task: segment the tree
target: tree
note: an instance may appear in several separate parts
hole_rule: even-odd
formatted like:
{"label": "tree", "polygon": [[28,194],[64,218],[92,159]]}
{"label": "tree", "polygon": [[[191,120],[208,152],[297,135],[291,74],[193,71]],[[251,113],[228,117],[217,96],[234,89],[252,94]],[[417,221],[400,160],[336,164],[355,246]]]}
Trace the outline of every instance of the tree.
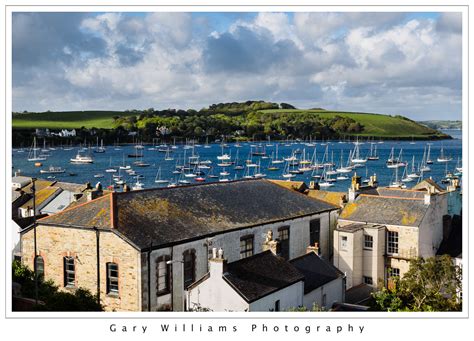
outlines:
{"label": "tree", "polygon": [[[102,311],[103,307],[98,303],[97,296],[92,294],[89,290],[82,288],[78,288],[71,292],[63,292],[58,290],[59,288],[51,281],[44,281],[41,277],[38,282],[38,299],[44,303],[44,305],[39,305],[34,307],[35,310],[58,311]],[[35,276],[33,271],[18,261],[13,261],[12,268],[12,276],[13,282],[21,284],[21,292],[23,297],[31,298],[35,297]]]}
{"label": "tree", "polygon": [[462,303],[460,295],[462,289],[461,282],[462,271],[460,267],[453,264],[452,260],[449,255],[444,255],[425,259],[421,258],[414,259],[410,263],[410,270],[400,279],[396,279],[389,288],[384,288],[373,294],[374,302],[374,309],[386,311],[461,311]]}

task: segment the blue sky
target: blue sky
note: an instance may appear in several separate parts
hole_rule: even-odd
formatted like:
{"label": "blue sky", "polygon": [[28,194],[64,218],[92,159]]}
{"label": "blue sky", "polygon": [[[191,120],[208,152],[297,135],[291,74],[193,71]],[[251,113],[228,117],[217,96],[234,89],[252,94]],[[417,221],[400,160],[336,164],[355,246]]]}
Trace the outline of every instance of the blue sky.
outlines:
{"label": "blue sky", "polygon": [[330,109],[399,114],[415,119],[461,119],[461,46],[461,17],[460,13],[345,13],[341,12],[319,13],[228,13],[112,13],[13,13],[13,111],[80,110],[120,110],[150,108],[201,108],[214,103],[255,99],[290,103],[301,108],[321,107]]}

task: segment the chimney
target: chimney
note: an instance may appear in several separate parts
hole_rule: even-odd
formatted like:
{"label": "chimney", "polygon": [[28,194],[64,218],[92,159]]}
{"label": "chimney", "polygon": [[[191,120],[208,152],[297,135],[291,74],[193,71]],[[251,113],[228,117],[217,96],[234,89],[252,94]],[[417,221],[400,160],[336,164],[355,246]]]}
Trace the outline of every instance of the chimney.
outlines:
{"label": "chimney", "polygon": [[373,176],[370,176],[368,185],[374,188],[376,188],[378,186],[377,177],[375,173],[374,174]]}
{"label": "chimney", "polygon": [[314,190],[319,190],[320,188],[318,183],[314,181],[310,181],[309,188],[309,189]]}
{"label": "chimney", "polygon": [[273,234],[272,230],[268,230],[267,233],[266,238],[262,246],[262,250],[263,252],[269,250],[275,255],[278,255],[278,241],[274,240],[273,239]]}
{"label": "chimney", "polygon": [[313,252],[318,255],[319,255],[319,244],[316,242],[313,247],[313,245],[308,246],[306,249],[306,254]]}
{"label": "chimney", "polygon": [[221,247],[218,251],[215,247],[212,250],[212,257],[209,262],[209,272],[211,277],[215,276],[218,277],[222,277],[223,273],[226,271],[225,269],[227,261],[224,258],[224,253]]}
{"label": "chimney", "polygon": [[430,205],[431,199],[431,194],[429,190],[428,193],[424,194],[424,204],[426,205]]}
{"label": "chimney", "polygon": [[123,192],[129,192],[130,190],[130,188],[126,183],[123,187]]}
{"label": "chimney", "polygon": [[93,189],[92,190],[88,190],[86,193],[87,197],[87,201],[90,201],[95,199],[99,197],[99,194],[97,190]]}
{"label": "chimney", "polygon": [[79,198],[81,198],[83,194],[81,193],[74,193],[73,196],[73,200],[74,202],[79,200]]}

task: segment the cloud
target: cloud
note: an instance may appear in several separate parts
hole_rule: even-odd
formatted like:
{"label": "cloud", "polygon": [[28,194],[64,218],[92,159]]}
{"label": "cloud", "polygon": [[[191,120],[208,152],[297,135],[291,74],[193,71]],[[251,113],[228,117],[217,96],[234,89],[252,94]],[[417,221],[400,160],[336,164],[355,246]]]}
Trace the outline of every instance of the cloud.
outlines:
{"label": "cloud", "polygon": [[13,17],[13,110],[50,110],[125,109],[155,107],[200,108],[216,102],[261,99],[278,102],[289,102],[301,107],[325,107],[331,109],[368,111],[403,114],[415,118],[446,117],[446,111],[461,116],[461,17],[459,13],[443,13],[435,17],[401,13],[279,13],[263,12],[258,14],[142,13],[132,15],[127,13],[15,13]]}

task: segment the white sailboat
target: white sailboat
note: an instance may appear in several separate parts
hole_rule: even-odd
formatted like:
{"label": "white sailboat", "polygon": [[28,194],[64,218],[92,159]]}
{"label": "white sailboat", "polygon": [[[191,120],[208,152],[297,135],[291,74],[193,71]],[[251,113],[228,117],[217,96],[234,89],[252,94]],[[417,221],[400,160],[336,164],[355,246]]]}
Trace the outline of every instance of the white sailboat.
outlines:
{"label": "white sailboat", "polygon": [[362,158],[360,155],[359,145],[362,144],[357,140],[358,141],[354,142],[355,145],[352,159],[352,163],[357,164],[359,164],[367,162],[367,158]]}
{"label": "white sailboat", "polygon": [[444,154],[444,147],[442,146],[440,151],[440,155],[437,159],[437,162],[441,163],[445,163],[448,162],[452,160],[452,157],[446,156]]}
{"label": "white sailboat", "polygon": [[132,187],[132,190],[136,191],[139,190],[143,190],[144,188],[144,183],[140,181],[139,176],[136,177],[136,181],[135,183]]}
{"label": "white sailboat", "polygon": [[31,162],[39,161],[43,161],[46,160],[46,157],[37,155],[37,152],[39,149],[36,144],[36,137],[34,137],[33,144],[30,150],[27,160]]}
{"label": "white sailboat", "polygon": [[155,178],[154,182],[160,184],[168,183],[169,181],[170,180],[162,179],[161,176],[161,167],[159,167]]}
{"label": "white sailboat", "polygon": [[406,176],[412,179],[415,179],[419,177],[420,176],[418,172],[416,171],[415,166],[415,156],[413,155],[412,159],[412,163],[411,172]]}
{"label": "white sailboat", "polygon": [[367,159],[371,161],[379,160],[379,156],[377,154],[377,146],[372,142],[371,144],[370,153]]}

